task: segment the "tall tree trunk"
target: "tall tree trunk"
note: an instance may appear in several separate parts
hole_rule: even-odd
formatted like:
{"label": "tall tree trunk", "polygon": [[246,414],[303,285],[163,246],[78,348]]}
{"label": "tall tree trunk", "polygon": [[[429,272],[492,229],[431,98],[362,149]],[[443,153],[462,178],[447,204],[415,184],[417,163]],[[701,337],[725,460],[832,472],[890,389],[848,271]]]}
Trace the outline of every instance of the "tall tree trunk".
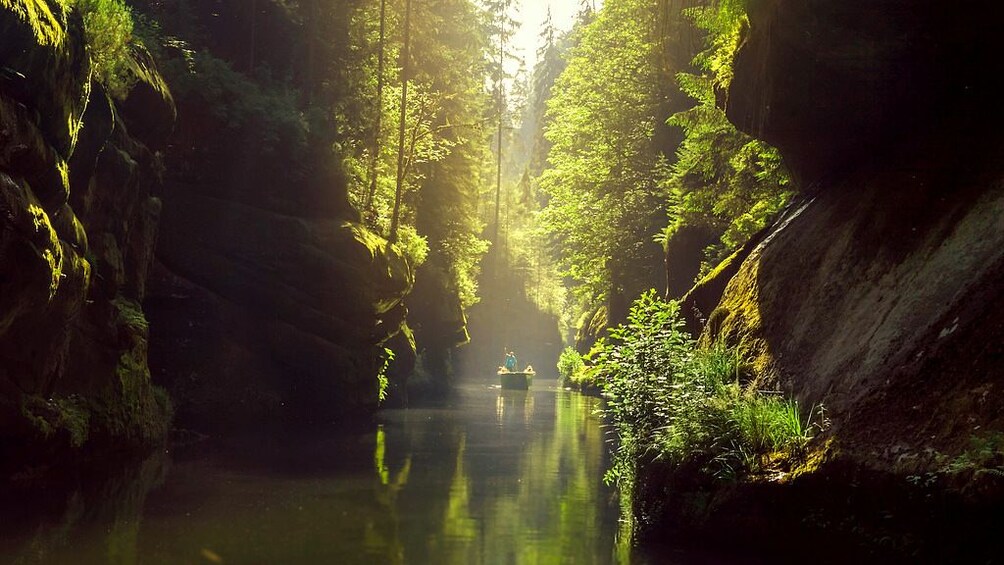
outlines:
{"label": "tall tree trunk", "polygon": [[405,138],[407,111],[408,84],[410,71],[410,25],[412,0],[406,0],[404,27],[404,39],[401,57],[402,71],[402,91],[400,107],[399,142],[397,164],[397,172],[395,196],[390,232],[388,238],[392,242],[396,242],[400,218],[404,179]]}
{"label": "tall tree trunk", "polygon": [[501,184],[502,174],[503,146],[504,80],[504,72],[505,22],[506,8],[502,7],[499,16],[499,73],[497,99],[498,122],[497,141],[498,156],[497,161],[497,182],[496,191],[494,231],[493,245],[497,244],[499,240]]}
{"label": "tall tree trunk", "polygon": [[374,200],[377,187],[378,175],[378,164],[380,159],[382,126],[382,106],[384,82],[385,36],[386,8],[386,0],[381,0],[380,7],[379,41],[378,50],[377,90],[376,111],[374,131],[373,153],[370,165],[370,181],[365,206],[365,212],[375,218],[374,207]]}

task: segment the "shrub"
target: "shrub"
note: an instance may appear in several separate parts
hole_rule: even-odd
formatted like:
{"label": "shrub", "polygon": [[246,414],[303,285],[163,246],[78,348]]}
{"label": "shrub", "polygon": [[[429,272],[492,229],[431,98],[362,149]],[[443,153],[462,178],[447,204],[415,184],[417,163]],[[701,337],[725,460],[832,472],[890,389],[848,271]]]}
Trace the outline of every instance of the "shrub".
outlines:
{"label": "shrub", "polygon": [[566,347],[560,355],[557,364],[559,378],[562,384],[568,384],[577,380],[581,375],[585,369],[585,364],[580,354],[573,347]]}
{"label": "shrub", "polygon": [[983,471],[1004,478],[1004,433],[998,432],[990,432],[971,436],[969,448],[951,461],[944,467],[943,471],[951,474],[955,474],[969,471]]}
{"label": "shrub", "polygon": [[808,440],[808,425],[803,425],[797,404],[781,397],[744,389],[740,382],[746,363],[738,350],[719,344],[701,350],[684,328],[677,303],[663,301],[651,290],[635,302],[625,324],[611,330],[610,335],[593,355],[595,372],[608,400],[606,409],[619,439],[619,445],[607,480],[632,481],[636,462],[644,456],[660,459],[675,467],[687,466],[715,479],[729,479],[769,470],[768,455],[779,452],[799,454]]}
{"label": "shrub", "polygon": [[408,224],[401,224],[398,229],[398,239],[395,245],[403,255],[407,258],[412,269],[416,269],[420,266],[425,263],[429,253],[428,238],[419,234],[415,227]]}
{"label": "shrub", "polygon": [[78,11],[82,16],[87,47],[91,62],[94,78],[104,86],[113,97],[123,99],[136,80],[130,70],[130,47],[133,40],[133,19],[131,11],[122,0],[69,0],[67,3]]}

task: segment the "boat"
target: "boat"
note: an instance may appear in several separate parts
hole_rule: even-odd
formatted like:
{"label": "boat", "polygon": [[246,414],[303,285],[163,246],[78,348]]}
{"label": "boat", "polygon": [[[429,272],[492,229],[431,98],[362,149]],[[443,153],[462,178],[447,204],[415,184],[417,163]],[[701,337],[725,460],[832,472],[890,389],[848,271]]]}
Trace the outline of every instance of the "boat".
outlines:
{"label": "boat", "polygon": [[502,389],[521,390],[528,390],[532,382],[533,377],[536,372],[530,367],[522,371],[510,371],[504,368],[499,368],[498,373],[500,380]]}

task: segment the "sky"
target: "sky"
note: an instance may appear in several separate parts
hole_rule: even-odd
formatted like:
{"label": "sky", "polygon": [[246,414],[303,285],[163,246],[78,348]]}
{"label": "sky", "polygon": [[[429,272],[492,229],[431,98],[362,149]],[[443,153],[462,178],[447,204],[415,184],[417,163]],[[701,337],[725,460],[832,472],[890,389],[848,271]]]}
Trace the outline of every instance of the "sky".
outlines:
{"label": "sky", "polygon": [[[571,27],[579,8],[580,0],[519,0],[520,8],[516,19],[522,23],[521,30],[513,37],[513,45],[521,56],[525,58],[527,70],[531,72],[535,63],[540,31],[546,18],[548,7],[550,7],[555,28],[560,31],[566,31]],[[602,0],[595,0],[594,4],[598,10],[602,5]],[[515,64],[511,71],[515,71],[519,64]]]}

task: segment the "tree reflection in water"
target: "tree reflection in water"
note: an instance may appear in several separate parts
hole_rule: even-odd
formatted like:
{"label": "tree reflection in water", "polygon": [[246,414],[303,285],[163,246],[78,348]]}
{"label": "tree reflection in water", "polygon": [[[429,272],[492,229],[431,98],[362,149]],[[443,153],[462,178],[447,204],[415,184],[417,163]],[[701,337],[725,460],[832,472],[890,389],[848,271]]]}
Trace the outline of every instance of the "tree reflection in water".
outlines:
{"label": "tree reflection in water", "polygon": [[112,487],[94,487],[86,495],[69,493],[59,504],[39,505],[37,497],[12,494],[0,498],[6,505],[0,537],[0,562],[43,563],[330,563],[608,563],[614,561],[618,510],[613,494],[601,481],[608,458],[595,398],[536,386],[527,393],[471,385],[462,388],[449,406],[384,411],[372,428],[311,436],[257,437],[181,450],[169,465],[163,454],[116,477]]}

